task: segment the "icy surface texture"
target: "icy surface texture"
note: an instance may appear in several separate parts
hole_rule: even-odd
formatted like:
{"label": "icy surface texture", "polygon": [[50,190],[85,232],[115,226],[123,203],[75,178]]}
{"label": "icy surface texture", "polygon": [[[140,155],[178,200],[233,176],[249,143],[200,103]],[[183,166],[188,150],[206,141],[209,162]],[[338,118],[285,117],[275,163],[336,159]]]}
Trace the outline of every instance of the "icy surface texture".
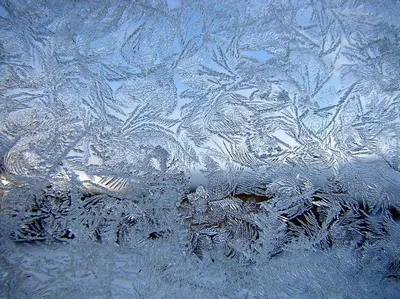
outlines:
{"label": "icy surface texture", "polygon": [[396,0],[304,0],[192,1],[188,0],[88,1],[0,0],[0,293],[3,298],[393,298],[400,293],[400,17],[400,2]]}

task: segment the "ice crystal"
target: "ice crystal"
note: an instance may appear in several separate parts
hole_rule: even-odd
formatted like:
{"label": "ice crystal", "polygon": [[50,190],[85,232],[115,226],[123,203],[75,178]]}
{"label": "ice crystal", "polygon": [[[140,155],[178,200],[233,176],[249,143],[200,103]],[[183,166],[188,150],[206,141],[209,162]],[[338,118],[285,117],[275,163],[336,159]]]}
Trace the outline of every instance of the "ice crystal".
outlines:
{"label": "ice crystal", "polygon": [[356,0],[241,1],[229,0],[48,1],[0,0],[0,180],[1,258],[0,297],[15,298],[143,298],[215,297],[252,298],[394,297],[399,292],[400,134],[400,67],[398,1]]}

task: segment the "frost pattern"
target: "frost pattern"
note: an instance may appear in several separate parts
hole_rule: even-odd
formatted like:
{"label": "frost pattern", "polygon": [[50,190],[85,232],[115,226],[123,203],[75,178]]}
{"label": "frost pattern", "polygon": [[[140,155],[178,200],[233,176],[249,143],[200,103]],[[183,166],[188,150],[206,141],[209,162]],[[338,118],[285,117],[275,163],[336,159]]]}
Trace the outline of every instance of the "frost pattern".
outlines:
{"label": "frost pattern", "polygon": [[52,1],[0,0],[0,175],[1,259],[0,296],[10,298],[41,298],[70,297],[127,298],[228,297],[232,298],[393,297],[399,292],[400,130],[400,73],[399,0],[277,1],[193,1],[189,0],[89,1]]}

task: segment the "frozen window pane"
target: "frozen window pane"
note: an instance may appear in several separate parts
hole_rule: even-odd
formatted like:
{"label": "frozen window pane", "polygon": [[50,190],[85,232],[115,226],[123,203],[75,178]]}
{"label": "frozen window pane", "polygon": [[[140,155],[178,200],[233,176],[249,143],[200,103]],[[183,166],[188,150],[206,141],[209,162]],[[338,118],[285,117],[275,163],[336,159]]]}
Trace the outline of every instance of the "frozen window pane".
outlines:
{"label": "frozen window pane", "polygon": [[0,0],[0,182],[1,256],[0,297],[11,298],[140,298],[218,298],[307,298],[344,297],[394,298],[399,293],[400,261],[400,99],[399,0],[285,1],[235,0],[46,1]]}

